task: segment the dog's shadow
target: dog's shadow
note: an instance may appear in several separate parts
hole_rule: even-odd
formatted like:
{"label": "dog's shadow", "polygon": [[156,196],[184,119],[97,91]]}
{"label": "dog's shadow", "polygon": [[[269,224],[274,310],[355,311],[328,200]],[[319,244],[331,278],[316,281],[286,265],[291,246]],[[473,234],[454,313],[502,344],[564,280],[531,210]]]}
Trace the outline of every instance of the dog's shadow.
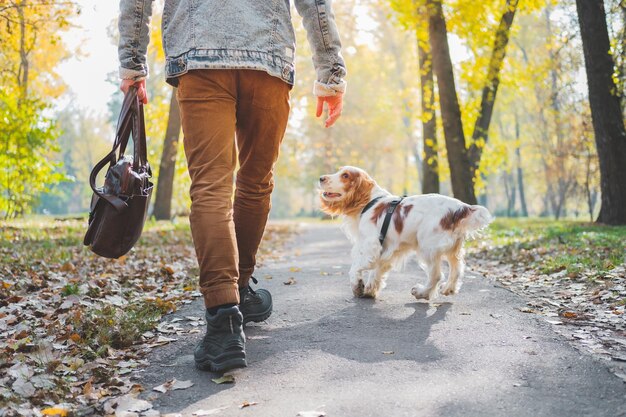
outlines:
{"label": "dog's shadow", "polygon": [[309,323],[270,329],[262,327],[249,327],[246,332],[252,339],[268,337],[267,343],[259,344],[252,342],[247,344],[248,357],[256,361],[262,361],[273,356],[280,356],[284,351],[307,350],[319,350],[348,359],[364,363],[373,363],[391,360],[408,360],[418,362],[432,362],[441,358],[441,352],[429,340],[432,326],[443,320],[452,304],[448,303],[431,304],[414,302],[392,311],[377,308],[375,301],[368,299],[358,299],[345,308]]}

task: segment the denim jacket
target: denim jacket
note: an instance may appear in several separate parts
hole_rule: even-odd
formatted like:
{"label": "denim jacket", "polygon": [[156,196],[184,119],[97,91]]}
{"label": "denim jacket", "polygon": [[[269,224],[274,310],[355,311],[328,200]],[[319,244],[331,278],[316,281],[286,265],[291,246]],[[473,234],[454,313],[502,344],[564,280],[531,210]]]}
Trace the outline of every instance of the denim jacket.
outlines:
{"label": "denim jacket", "polygon": [[[293,85],[295,73],[295,36],[291,20],[290,0],[165,0],[162,22],[163,45],[166,58],[166,77],[169,84],[176,86],[178,76],[195,69],[249,69],[262,70]],[[294,0],[297,11],[301,15],[313,53],[313,61],[317,77],[314,87],[314,93],[319,96],[334,95],[345,90],[345,64],[340,53],[341,43],[331,7],[331,0]],[[120,0],[119,40],[120,78],[140,80],[148,75],[146,56],[149,39],[149,22],[152,12],[153,0]]]}

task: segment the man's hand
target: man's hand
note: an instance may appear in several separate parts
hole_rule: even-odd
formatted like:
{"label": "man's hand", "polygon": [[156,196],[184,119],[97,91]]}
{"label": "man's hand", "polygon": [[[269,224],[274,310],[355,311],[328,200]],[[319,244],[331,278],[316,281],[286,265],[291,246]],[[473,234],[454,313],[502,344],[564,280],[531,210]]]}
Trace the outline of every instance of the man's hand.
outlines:
{"label": "man's hand", "polygon": [[324,107],[324,103],[326,103],[329,111],[328,117],[325,121],[325,127],[327,128],[333,125],[340,116],[342,112],[343,102],[343,93],[339,93],[334,96],[326,96],[317,98],[317,106],[316,117],[321,117]]}
{"label": "man's hand", "polygon": [[138,97],[144,105],[148,103],[148,99],[145,80],[136,81],[132,80],[125,79],[121,81],[120,89],[126,94],[130,87],[134,85],[137,89],[137,93]]}

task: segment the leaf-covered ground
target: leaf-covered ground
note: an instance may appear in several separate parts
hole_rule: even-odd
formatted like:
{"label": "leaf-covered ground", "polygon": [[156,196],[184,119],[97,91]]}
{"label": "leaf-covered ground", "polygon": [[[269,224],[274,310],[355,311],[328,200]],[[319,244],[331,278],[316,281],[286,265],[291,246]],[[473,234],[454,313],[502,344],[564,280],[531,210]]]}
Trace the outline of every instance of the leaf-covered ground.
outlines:
{"label": "leaf-covered ground", "polygon": [[[173,222],[148,222],[136,247],[126,256],[117,260],[109,260],[96,256],[81,244],[86,227],[84,219],[55,219],[42,217],[29,220],[0,223],[0,416],[57,415],[103,415],[113,410],[114,402],[143,389],[127,377],[133,369],[142,366],[142,357],[152,349],[170,342],[178,330],[158,324],[161,316],[201,295],[197,290],[198,269],[186,219]],[[260,263],[276,255],[276,251],[292,232],[288,226],[269,225],[259,255]],[[202,317],[187,317],[192,332],[200,332],[204,323]],[[174,381],[168,389],[177,389]]]}
{"label": "leaf-covered ground", "polygon": [[[201,317],[185,317],[185,323],[160,322],[160,317],[197,296],[197,265],[186,220],[148,223],[138,244],[128,256],[118,260],[107,260],[94,255],[82,246],[85,219],[38,219],[0,224],[0,415],[106,415],[125,407],[139,409],[145,405],[135,401],[133,395],[144,389],[130,380],[131,372],[145,364],[143,357],[154,348],[169,343],[180,334],[202,332],[204,323]],[[529,304],[521,311],[541,314],[577,346],[609,360],[616,374],[626,378],[626,323],[624,309],[626,302],[626,275],[625,271],[626,227],[606,227],[577,222],[557,222],[545,220],[504,220],[498,220],[479,237],[468,244],[468,265],[527,298]],[[261,262],[273,256],[293,231],[288,225],[270,224],[260,255]],[[168,381],[161,389],[185,389],[187,381]]]}
{"label": "leaf-covered ground", "polygon": [[478,238],[469,243],[470,260],[469,265],[485,275],[498,281],[511,290],[527,298],[528,302],[523,312],[543,314],[554,327],[577,347],[609,361],[609,365],[615,373],[626,381],[626,227],[612,227],[580,222],[530,219],[498,219]]}

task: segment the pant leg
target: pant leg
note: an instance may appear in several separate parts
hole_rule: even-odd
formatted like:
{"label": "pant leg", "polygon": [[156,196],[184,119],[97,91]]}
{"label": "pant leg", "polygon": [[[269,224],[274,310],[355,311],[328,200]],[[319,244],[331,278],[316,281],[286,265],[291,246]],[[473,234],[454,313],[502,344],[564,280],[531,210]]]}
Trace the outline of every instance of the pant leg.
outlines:
{"label": "pant leg", "polygon": [[290,110],[289,97],[290,86],[285,82],[262,71],[246,70],[239,70],[239,99],[237,113],[237,145],[239,152],[240,169],[237,173],[234,207],[234,218],[239,256],[239,287],[247,286],[255,267],[256,255],[266,224],[270,208],[270,195],[274,187],[273,174],[274,165],[278,157],[280,144],[284,135]]}
{"label": "pant leg", "polygon": [[235,129],[236,119],[236,70],[194,70],[180,77],[178,95],[184,139],[184,147],[191,179],[190,195],[191,199],[190,226],[200,269],[200,287],[207,309],[222,304],[239,303],[237,263],[238,259],[232,207],[233,175],[236,164]]}

